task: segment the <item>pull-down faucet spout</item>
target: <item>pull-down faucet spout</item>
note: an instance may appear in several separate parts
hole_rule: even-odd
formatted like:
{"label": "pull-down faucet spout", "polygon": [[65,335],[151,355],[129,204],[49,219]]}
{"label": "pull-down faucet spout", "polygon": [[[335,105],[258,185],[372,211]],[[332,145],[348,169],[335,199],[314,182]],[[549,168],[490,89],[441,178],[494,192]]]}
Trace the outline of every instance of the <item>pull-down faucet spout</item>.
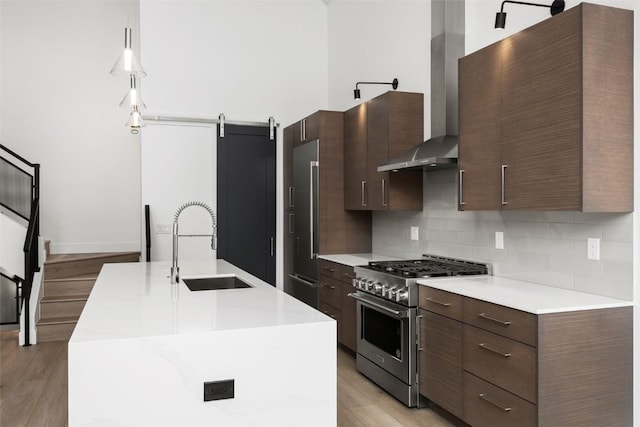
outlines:
{"label": "pull-down faucet spout", "polygon": [[[211,237],[211,250],[217,250],[217,226],[215,213],[210,206],[202,202],[194,201],[186,203],[179,207],[175,214],[172,228],[173,240],[172,267],[171,268],[171,284],[175,284],[179,282],[178,251],[178,238],[181,237],[203,237],[201,236]],[[178,235],[178,219],[182,211],[190,206],[200,206],[207,210],[211,217],[212,225],[212,235]]]}

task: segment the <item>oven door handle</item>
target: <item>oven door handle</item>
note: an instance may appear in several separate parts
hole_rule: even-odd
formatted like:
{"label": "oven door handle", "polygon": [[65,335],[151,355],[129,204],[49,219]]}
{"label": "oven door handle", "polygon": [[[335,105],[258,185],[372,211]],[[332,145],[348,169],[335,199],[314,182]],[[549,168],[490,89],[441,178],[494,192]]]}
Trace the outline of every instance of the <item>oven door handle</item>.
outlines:
{"label": "oven door handle", "polygon": [[359,294],[355,293],[349,293],[348,296],[353,298],[361,302],[369,305],[379,309],[383,311],[394,315],[398,317],[407,317],[406,312],[391,309],[383,305],[366,298],[365,298]]}

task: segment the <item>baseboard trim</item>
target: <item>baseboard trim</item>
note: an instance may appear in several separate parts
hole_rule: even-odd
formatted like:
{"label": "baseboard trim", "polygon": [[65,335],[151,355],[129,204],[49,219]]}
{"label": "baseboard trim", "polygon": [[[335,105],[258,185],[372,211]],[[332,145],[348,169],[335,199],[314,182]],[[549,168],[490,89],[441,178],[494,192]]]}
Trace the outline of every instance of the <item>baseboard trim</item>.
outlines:
{"label": "baseboard trim", "polygon": [[87,243],[57,243],[51,242],[50,247],[50,254],[67,254],[72,253],[76,254],[87,253],[122,252],[139,252],[142,250],[140,241],[133,241],[129,242],[109,242]]}

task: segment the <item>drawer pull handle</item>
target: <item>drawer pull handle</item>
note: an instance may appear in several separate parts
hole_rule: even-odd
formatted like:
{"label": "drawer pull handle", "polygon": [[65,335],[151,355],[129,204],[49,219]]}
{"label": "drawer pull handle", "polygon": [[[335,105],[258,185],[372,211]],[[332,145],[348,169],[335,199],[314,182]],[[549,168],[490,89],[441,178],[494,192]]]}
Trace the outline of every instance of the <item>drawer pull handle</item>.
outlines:
{"label": "drawer pull handle", "polygon": [[426,297],[425,299],[429,302],[440,305],[446,307],[448,307],[452,304],[448,303],[439,301],[434,299],[430,297]]}
{"label": "drawer pull handle", "polygon": [[323,282],[322,281],[322,286],[326,287],[330,289],[334,289],[337,287],[333,285],[329,285]]}
{"label": "drawer pull handle", "polygon": [[495,402],[489,398],[483,393],[480,393],[478,396],[485,401],[498,408],[505,412],[507,412],[511,411],[512,408],[510,407],[504,407],[496,402]]}
{"label": "drawer pull handle", "polygon": [[509,321],[503,321],[487,315],[485,313],[481,313],[477,316],[484,319],[506,326],[510,325],[512,323]]}
{"label": "drawer pull handle", "polygon": [[344,277],[345,275],[346,277],[351,279],[355,279],[357,277],[354,275],[352,275],[348,273],[344,273]]}
{"label": "drawer pull handle", "polygon": [[494,348],[484,343],[482,343],[478,344],[478,346],[484,349],[500,355],[506,358],[511,356],[511,353],[506,353],[500,350]]}
{"label": "drawer pull handle", "polygon": [[335,272],[335,269],[327,267],[322,267],[323,270],[328,271],[332,273]]}

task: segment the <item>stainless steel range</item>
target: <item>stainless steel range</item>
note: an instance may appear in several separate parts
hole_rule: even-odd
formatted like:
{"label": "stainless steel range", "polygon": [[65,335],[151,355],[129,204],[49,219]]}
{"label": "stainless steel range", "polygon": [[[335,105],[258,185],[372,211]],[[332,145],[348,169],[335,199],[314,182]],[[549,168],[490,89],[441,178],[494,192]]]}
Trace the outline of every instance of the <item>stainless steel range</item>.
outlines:
{"label": "stainless steel range", "polygon": [[416,281],[420,278],[488,274],[488,266],[484,264],[430,255],[424,255],[422,259],[394,261],[374,261],[365,266],[355,267],[356,278],[352,281],[356,291],[349,295],[357,300],[357,369],[406,405],[412,407],[418,404],[417,345],[416,318],[418,302],[418,286]]}

